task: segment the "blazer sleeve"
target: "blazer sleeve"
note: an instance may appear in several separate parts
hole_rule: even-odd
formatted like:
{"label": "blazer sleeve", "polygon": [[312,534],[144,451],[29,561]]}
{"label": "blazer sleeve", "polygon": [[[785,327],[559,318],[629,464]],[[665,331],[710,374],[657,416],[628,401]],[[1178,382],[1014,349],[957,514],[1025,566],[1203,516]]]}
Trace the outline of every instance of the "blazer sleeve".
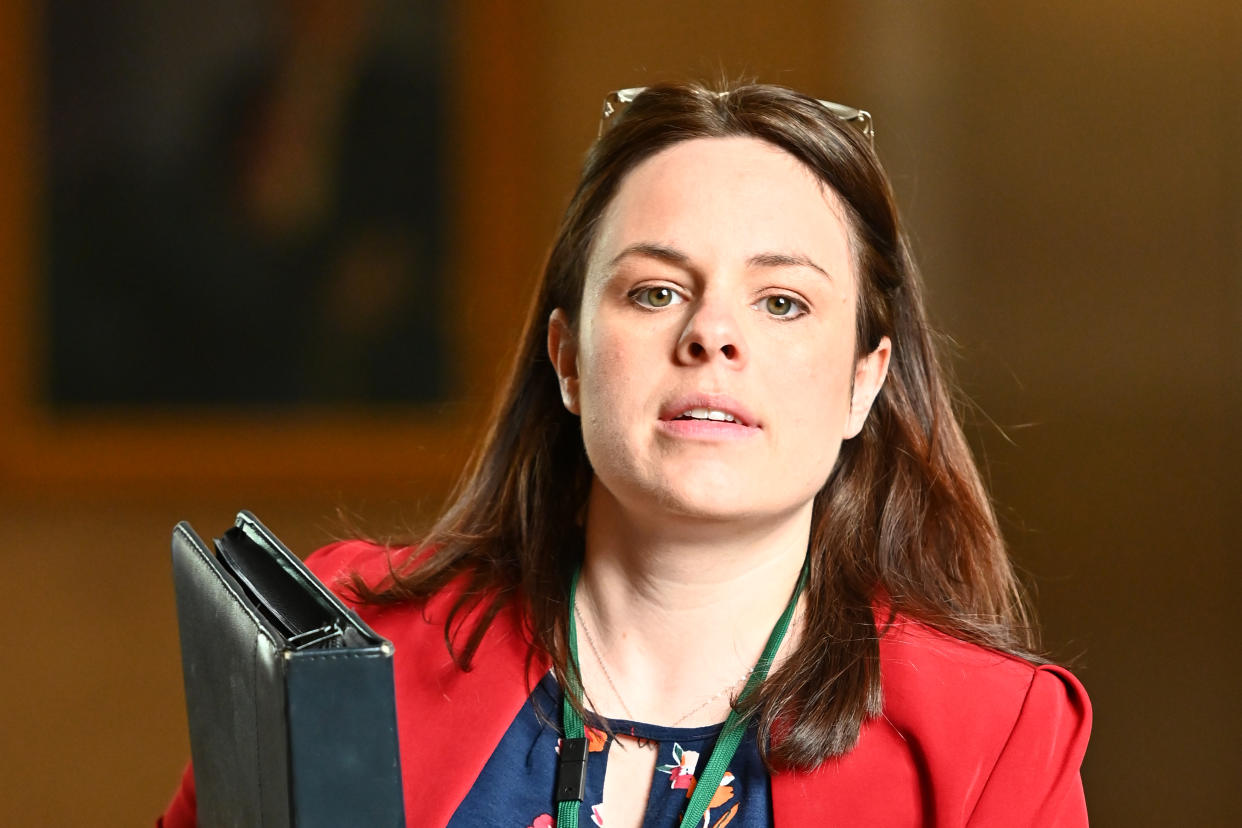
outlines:
{"label": "blazer sleeve", "polygon": [[163,815],[156,820],[156,828],[196,828],[197,823],[196,812],[196,801],[194,783],[193,769],[191,765],[187,764],[182,777],[180,785]]}
{"label": "blazer sleeve", "polygon": [[1045,664],[1035,670],[1022,707],[996,763],[992,769],[968,821],[969,826],[1086,826],[1088,822],[1080,769],[1090,733],[1092,713],[1087,695],[1081,684],[1067,670]]}

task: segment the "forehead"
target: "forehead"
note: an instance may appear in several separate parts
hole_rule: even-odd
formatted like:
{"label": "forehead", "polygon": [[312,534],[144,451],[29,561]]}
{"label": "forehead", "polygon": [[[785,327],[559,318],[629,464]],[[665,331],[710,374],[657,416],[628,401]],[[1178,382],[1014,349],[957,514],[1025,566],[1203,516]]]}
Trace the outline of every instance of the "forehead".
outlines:
{"label": "forehead", "polygon": [[670,245],[712,265],[767,252],[797,253],[811,257],[843,280],[852,281],[849,223],[839,197],[796,158],[776,146],[752,137],[697,138],[672,145],[640,163],[623,178],[617,192],[602,216],[591,257],[593,267],[634,242],[648,242]]}

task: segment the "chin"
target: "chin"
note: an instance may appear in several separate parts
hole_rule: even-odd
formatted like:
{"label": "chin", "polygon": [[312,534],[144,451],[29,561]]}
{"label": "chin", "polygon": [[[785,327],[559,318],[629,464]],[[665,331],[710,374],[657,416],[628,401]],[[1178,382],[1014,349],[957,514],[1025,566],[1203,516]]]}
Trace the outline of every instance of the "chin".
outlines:
{"label": "chin", "polygon": [[815,497],[823,482],[808,475],[775,474],[770,471],[731,463],[699,463],[689,464],[669,464],[657,469],[638,466],[596,469],[596,482],[602,484],[600,494],[615,500],[625,513],[650,517],[654,513],[698,523],[735,523],[749,521],[765,521],[797,513]]}
{"label": "chin", "polygon": [[814,493],[806,498],[791,492],[784,498],[770,487],[762,488],[749,481],[742,485],[735,481],[730,484],[688,485],[682,480],[679,485],[662,487],[654,493],[654,498],[662,511],[685,518],[710,522],[733,522],[764,519],[797,511]]}
{"label": "chin", "polygon": [[668,495],[659,499],[661,510],[683,518],[707,522],[733,522],[757,518],[762,514],[762,510],[757,510],[753,502],[745,504],[732,502],[732,499],[723,500],[719,498],[710,499],[681,497]]}

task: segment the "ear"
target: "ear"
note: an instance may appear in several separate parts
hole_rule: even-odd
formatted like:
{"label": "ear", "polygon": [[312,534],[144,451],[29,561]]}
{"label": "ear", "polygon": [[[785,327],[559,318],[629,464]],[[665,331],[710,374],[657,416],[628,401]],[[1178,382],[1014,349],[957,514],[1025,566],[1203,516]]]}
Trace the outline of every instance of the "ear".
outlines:
{"label": "ear", "polygon": [[872,352],[860,358],[855,367],[850,410],[843,439],[851,439],[860,433],[874,401],[881,389],[886,378],[891,355],[892,347],[890,340],[886,335]]}
{"label": "ear", "polygon": [[567,410],[576,415],[580,415],[579,398],[579,385],[577,361],[577,344],[575,335],[563,310],[557,307],[549,317],[547,346],[549,358],[558,376],[560,391],[563,403]]}

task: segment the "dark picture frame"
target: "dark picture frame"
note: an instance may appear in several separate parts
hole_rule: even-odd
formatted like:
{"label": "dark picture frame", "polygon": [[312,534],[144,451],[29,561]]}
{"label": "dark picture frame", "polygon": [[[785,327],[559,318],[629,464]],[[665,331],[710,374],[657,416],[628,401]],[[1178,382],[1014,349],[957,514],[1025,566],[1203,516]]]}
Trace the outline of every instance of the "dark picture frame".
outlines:
{"label": "dark picture frame", "polygon": [[534,187],[524,171],[535,142],[520,102],[524,15],[507,4],[453,4],[452,36],[445,45],[447,147],[444,190],[449,194],[444,233],[444,280],[453,292],[454,307],[446,312],[445,339],[454,380],[433,400],[376,403],[342,398],[277,405],[177,405],[103,401],[96,405],[57,406],[47,393],[51,356],[47,306],[47,152],[40,126],[46,114],[42,25],[37,8],[21,3],[6,7],[0,33],[12,59],[0,67],[0,123],[9,139],[9,151],[0,158],[0,259],[0,343],[0,447],[0,485],[13,491],[46,486],[61,491],[105,485],[147,489],[172,485],[233,487],[240,481],[286,488],[401,484],[416,491],[441,491],[456,475],[472,447],[520,325],[519,313],[538,261],[522,196]]}

